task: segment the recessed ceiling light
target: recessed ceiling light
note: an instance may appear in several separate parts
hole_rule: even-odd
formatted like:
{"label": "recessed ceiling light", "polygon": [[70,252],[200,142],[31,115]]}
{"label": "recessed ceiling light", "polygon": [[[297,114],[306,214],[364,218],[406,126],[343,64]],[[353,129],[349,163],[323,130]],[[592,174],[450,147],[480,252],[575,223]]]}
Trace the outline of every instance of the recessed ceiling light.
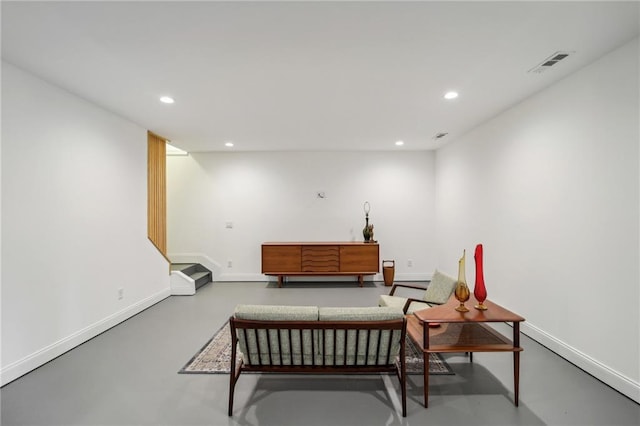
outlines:
{"label": "recessed ceiling light", "polygon": [[398,146],[403,146],[404,144],[405,143],[401,140],[399,140],[395,142],[395,145]]}
{"label": "recessed ceiling light", "polygon": [[233,142],[227,141],[229,142],[225,142],[225,146],[228,147],[232,147],[234,146]]}
{"label": "recessed ceiling light", "polygon": [[162,96],[161,98],[160,96],[160,101],[167,104],[173,104],[175,102],[174,99],[168,96]]}
{"label": "recessed ceiling light", "polygon": [[449,100],[457,98],[460,95],[456,92],[454,91],[450,91],[446,93],[445,92],[444,98]]}

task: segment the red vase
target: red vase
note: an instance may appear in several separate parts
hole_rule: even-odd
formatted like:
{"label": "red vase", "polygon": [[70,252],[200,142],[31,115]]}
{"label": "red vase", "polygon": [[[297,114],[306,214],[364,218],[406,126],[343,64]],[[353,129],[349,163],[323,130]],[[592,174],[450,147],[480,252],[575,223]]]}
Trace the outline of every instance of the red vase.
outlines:
{"label": "red vase", "polygon": [[481,310],[486,310],[487,308],[483,303],[487,297],[487,293],[484,281],[483,270],[483,248],[482,244],[478,244],[475,249],[474,257],[475,261],[476,270],[474,292],[475,297],[479,303],[474,308]]}

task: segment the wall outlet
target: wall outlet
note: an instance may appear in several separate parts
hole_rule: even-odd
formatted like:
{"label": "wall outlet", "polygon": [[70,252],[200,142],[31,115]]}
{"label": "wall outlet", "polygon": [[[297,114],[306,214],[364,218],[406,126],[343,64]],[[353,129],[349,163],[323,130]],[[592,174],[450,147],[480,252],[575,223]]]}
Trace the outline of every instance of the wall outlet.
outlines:
{"label": "wall outlet", "polygon": [[227,262],[227,266],[228,268],[232,268],[233,267],[233,263],[232,260],[228,260]]}
{"label": "wall outlet", "polygon": [[413,265],[413,262],[410,258],[407,262],[407,266],[410,267],[414,266]]}
{"label": "wall outlet", "polygon": [[118,288],[118,300],[122,300],[124,296],[124,289],[122,288]]}

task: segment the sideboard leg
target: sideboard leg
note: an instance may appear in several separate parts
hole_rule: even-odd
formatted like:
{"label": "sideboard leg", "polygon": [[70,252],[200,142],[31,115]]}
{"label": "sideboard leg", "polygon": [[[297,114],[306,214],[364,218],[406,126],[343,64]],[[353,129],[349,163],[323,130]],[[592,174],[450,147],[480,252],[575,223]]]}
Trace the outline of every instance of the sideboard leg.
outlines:
{"label": "sideboard leg", "polygon": [[278,275],[278,287],[281,288],[282,286],[283,281],[283,277],[282,275]]}
{"label": "sideboard leg", "polygon": [[359,286],[362,287],[363,287],[363,280],[364,282],[363,277],[365,276],[361,275],[358,275]]}

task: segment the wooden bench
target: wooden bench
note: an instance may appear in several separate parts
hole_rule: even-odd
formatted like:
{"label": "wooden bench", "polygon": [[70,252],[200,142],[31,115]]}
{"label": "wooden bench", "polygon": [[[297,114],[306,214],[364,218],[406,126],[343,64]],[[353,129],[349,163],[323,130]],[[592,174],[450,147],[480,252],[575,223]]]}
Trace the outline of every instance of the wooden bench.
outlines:
{"label": "wooden bench", "polygon": [[[402,416],[406,418],[406,376],[405,353],[406,320],[402,312],[395,308],[318,308],[318,319],[293,320],[289,319],[279,320],[277,314],[264,315],[270,319],[240,319],[237,311],[229,320],[232,339],[232,348],[228,415],[232,416],[235,385],[241,373],[246,371],[275,373],[332,374],[358,373],[365,374],[394,372],[401,384]],[[352,320],[323,320],[322,318],[360,317],[374,319]],[[240,362],[236,362],[237,351],[241,352]],[[284,314],[283,318],[296,316]],[[280,309],[286,307],[262,307]],[[312,307],[303,307],[312,312]],[[255,308],[256,305],[243,305]]]}

